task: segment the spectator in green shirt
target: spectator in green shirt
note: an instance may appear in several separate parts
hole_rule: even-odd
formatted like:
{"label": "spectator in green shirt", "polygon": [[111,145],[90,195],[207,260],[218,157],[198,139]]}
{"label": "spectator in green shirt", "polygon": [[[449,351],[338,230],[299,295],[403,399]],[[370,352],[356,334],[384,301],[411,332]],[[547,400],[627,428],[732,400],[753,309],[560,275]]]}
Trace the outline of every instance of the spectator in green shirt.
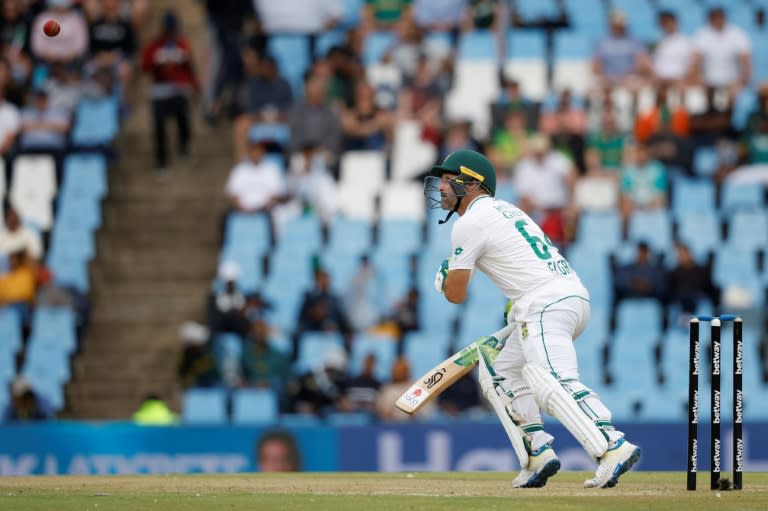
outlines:
{"label": "spectator in green shirt", "polygon": [[614,170],[618,171],[622,165],[622,160],[626,139],[625,135],[619,129],[615,111],[611,108],[606,107],[601,118],[601,126],[598,132],[589,134],[587,141],[587,148],[592,149],[597,149],[600,153],[603,168],[607,170]]}
{"label": "spectator in green shirt", "polygon": [[391,30],[403,16],[411,16],[411,8],[412,0],[365,0],[362,16],[364,26],[366,27],[366,31],[379,30]]}
{"label": "spectator in green shirt", "polygon": [[243,384],[250,386],[270,387],[279,393],[284,385],[292,377],[291,360],[289,354],[282,352],[270,344],[270,334],[269,325],[262,320],[258,319],[251,323],[250,332],[245,341],[241,364],[241,373],[243,377]]}

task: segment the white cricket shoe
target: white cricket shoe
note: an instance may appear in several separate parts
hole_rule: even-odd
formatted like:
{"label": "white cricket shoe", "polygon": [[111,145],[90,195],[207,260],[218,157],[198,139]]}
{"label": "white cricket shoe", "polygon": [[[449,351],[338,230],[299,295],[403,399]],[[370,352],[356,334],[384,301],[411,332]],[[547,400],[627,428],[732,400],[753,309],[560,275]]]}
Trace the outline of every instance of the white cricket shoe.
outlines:
{"label": "white cricket shoe", "polygon": [[554,451],[549,445],[545,445],[534,453],[530,453],[528,465],[522,469],[518,476],[512,482],[512,488],[534,488],[543,487],[546,483],[548,478],[556,474],[560,468],[561,463]]}
{"label": "white cricket shoe", "polygon": [[584,488],[610,488],[615,486],[618,482],[619,477],[630,469],[640,459],[640,448],[622,439],[613,448],[608,450],[600,459],[598,467],[594,478],[584,481]]}

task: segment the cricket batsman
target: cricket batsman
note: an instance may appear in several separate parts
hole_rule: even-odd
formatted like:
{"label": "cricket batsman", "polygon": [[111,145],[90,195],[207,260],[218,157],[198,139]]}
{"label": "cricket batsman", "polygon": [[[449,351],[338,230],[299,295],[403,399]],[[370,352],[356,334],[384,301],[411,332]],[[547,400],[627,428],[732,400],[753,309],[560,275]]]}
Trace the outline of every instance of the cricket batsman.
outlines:
{"label": "cricket batsman", "polygon": [[586,327],[590,314],[590,296],[575,272],[535,222],[516,206],[495,197],[496,173],[490,161],[480,153],[467,149],[449,154],[442,163],[433,167],[424,184],[424,192],[434,206],[449,211],[443,224],[455,213],[459,215],[451,230],[452,256],[443,262],[436,276],[435,286],[452,304],[465,302],[473,269],[477,268],[488,276],[509,299],[507,321],[514,324],[513,330],[495,361],[479,360],[480,386],[501,420],[521,462],[522,470],[512,483],[515,488],[541,487],[560,469],[560,462],[552,446],[554,438],[544,430],[540,408],[559,420],[574,436],[597,464],[595,476],[584,482],[584,488],[610,488],[639,460],[640,449],[628,441],[612,424],[610,411],[595,393],[580,381],[574,341]]}

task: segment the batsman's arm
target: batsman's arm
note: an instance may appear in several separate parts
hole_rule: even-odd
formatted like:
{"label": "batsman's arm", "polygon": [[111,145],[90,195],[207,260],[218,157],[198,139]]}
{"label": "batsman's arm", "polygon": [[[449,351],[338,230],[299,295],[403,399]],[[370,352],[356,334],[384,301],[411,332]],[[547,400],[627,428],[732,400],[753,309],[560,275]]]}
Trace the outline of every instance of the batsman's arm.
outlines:
{"label": "batsman's arm", "polygon": [[477,346],[484,350],[493,350],[489,355],[494,359],[506,339],[514,328],[514,324],[510,324],[489,336],[478,339],[436,366],[414,382],[412,386],[396,400],[395,406],[406,413],[413,414],[442,393],[446,389],[473,369],[478,361]]}

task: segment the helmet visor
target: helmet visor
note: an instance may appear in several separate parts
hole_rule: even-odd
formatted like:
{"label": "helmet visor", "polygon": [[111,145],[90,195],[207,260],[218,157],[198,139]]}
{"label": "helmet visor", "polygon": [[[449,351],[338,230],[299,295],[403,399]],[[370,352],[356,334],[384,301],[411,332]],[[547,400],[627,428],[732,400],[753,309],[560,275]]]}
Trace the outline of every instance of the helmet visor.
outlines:
{"label": "helmet visor", "polygon": [[457,198],[464,197],[467,193],[465,189],[465,182],[457,176],[449,179],[433,176],[427,176],[424,182],[424,195],[429,199],[429,207],[434,210],[439,208],[447,210],[453,209]]}

